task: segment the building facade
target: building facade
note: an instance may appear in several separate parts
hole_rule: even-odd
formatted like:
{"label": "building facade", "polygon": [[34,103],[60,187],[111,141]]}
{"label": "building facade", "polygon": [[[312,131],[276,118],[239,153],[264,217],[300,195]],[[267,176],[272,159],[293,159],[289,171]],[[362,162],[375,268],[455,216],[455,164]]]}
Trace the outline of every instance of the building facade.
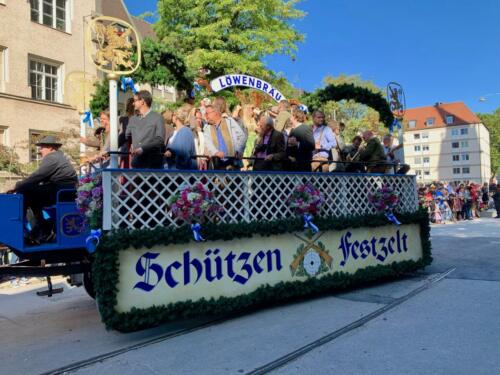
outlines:
{"label": "building facade", "polygon": [[433,106],[410,109],[406,111],[404,122],[405,131],[404,136],[404,146],[405,162],[411,166],[410,172],[416,175],[418,181],[426,183],[434,181],[472,181],[479,183],[488,181],[491,176],[490,144],[489,131],[476,115],[462,102],[454,103],[437,103]]}
{"label": "building facade", "polygon": [[[40,137],[49,132],[73,131],[78,133],[80,121],[80,111],[88,107],[88,100],[79,100],[81,94],[77,90],[82,78],[98,80],[104,77],[97,70],[85,51],[84,33],[85,25],[93,16],[104,15],[122,19],[133,25],[142,37],[155,37],[150,24],[129,14],[122,0],[0,0],[0,17],[2,24],[0,31],[0,144],[14,148],[20,158],[20,162],[25,163],[38,160],[37,150],[34,145]],[[167,87],[149,88],[161,99],[168,102],[176,99],[175,89]],[[124,110],[124,102],[130,94],[122,95],[119,100],[120,109]]]}

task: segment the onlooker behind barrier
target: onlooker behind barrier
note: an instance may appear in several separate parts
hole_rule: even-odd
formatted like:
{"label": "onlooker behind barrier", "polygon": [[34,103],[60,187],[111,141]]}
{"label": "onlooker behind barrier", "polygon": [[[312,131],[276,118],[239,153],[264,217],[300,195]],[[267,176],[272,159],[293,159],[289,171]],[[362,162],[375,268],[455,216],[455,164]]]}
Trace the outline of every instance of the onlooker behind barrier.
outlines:
{"label": "onlooker behind barrier", "polygon": [[356,163],[356,161],[359,161],[359,157],[362,150],[360,146],[361,146],[362,142],[362,138],[359,136],[355,136],[352,141],[352,144],[345,146],[343,152],[343,158],[346,162],[345,167],[345,172],[352,173],[361,173],[365,172],[365,169],[363,165],[364,164]]}
{"label": "onlooker behind barrier", "polygon": [[240,169],[242,165],[241,160],[237,159],[243,155],[247,137],[238,123],[230,117],[223,117],[221,112],[214,106],[210,105],[206,107],[206,117],[209,125],[204,128],[204,142],[206,154],[213,159],[213,168],[217,170],[236,169]]}
{"label": "onlooker behind barrier", "polygon": [[312,126],[315,143],[315,149],[313,153],[313,160],[311,164],[312,171],[327,172],[329,171],[329,165],[328,161],[332,159],[332,150],[336,148],[337,144],[333,131],[325,122],[325,116],[323,112],[319,111],[315,111],[313,114],[313,124]]}
{"label": "onlooker behind barrier", "polygon": [[193,132],[191,130],[189,126],[189,115],[191,108],[186,106],[182,106],[173,114],[173,119],[175,126],[175,130],[174,132],[167,142],[165,156],[167,169],[188,170],[193,170],[197,169],[197,163],[195,157],[196,151]]}
{"label": "onlooker behind barrier", "polygon": [[256,158],[261,159],[253,161],[253,171],[279,171],[283,169],[282,161],[286,158],[285,141],[284,135],[280,132],[274,129],[274,120],[268,116],[261,116],[258,123],[259,139],[255,145],[253,155]]}
{"label": "onlooker behind barrier", "polygon": [[151,110],[152,100],[151,92],[143,90],[134,95],[134,102],[135,110],[139,113],[130,119],[126,132],[127,139],[131,138],[133,160],[132,158],[132,168],[140,168],[163,169],[163,155],[165,148],[165,131],[164,120],[161,115]]}
{"label": "onlooker behind barrier", "polygon": [[278,111],[277,116],[275,120],[276,123],[274,128],[280,132],[283,132],[289,125],[291,120],[290,105],[288,101],[286,100],[282,100],[279,104],[277,109]]}
{"label": "onlooker behind barrier", "polygon": [[385,164],[386,158],[382,145],[377,137],[375,137],[372,131],[365,131],[362,135],[363,139],[366,143],[365,148],[360,152],[359,159],[361,161],[367,163],[366,168],[368,173],[384,173],[386,168]]}

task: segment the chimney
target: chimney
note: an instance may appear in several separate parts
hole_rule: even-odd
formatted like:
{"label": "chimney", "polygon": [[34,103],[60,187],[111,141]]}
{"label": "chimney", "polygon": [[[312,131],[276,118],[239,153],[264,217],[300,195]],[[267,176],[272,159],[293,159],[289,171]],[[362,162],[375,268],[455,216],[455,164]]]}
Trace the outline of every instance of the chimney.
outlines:
{"label": "chimney", "polygon": [[437,107],[438,107],[443,103],[441,102],[436,102],[434,106]]}

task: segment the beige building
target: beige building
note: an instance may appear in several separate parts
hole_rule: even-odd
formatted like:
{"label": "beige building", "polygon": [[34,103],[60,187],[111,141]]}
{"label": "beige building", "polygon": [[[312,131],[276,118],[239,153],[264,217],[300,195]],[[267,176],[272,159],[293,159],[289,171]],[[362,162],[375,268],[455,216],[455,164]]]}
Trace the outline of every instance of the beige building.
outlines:
{"label": "beige building", "polygon": [[417,180],[421,182],[444,181],[473,181],[479,183],[488,181],[491,175],[490,142],[489,131],[476,115],[462,102],[454,103],[437,103],[433,106],[410,109],[406,111],[405,117],[404,148],[405,162],[411,166],[410,173],[416,174]]}
{"label": "beige building", "polygon": [[[20,161],[24,163],[37,160],[36,140],[45,132],[56,132],[65,129],[79,131],[79,115],[77,107],[88,107],[88,104],[77,105],[75,98],[79,94],[72,80],[80,80],[85,70],[85,77],[102,78],[84,51],[84,24],[93,16],[101,14],[123,19],[136,27],[141,37],[155,36],[149,24],[129,14],[122,0],[0,0],[0,94],[0,143],[14,148],[20,157]],[[175,92],[170,88],[155,88],[155,94],[162,97],[167,101],[175,99]],[[126,98],[121,95],[121,102]]]}

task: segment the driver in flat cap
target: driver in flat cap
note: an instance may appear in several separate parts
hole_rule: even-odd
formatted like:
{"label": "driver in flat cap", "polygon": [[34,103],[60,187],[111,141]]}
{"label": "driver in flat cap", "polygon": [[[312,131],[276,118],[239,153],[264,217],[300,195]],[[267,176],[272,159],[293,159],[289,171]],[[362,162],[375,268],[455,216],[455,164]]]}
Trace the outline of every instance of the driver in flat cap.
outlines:
{"label": "driver in flat cap", "polygon": [[50,206],[55,204],[58,191],[64,189],[75,189],[78,180],[76,172],[67,156],[58,149],[63,145],[52,135],[48,135],[39,141],[35,146],[39,146],[39,154],[43,156],[38,169],[25,179],[16,183],[15,188],[8,193],[13,193],[22,194],[24,198],[24,211],[30,206],[37,221],[40,222],[41,212],[44,207]]}

